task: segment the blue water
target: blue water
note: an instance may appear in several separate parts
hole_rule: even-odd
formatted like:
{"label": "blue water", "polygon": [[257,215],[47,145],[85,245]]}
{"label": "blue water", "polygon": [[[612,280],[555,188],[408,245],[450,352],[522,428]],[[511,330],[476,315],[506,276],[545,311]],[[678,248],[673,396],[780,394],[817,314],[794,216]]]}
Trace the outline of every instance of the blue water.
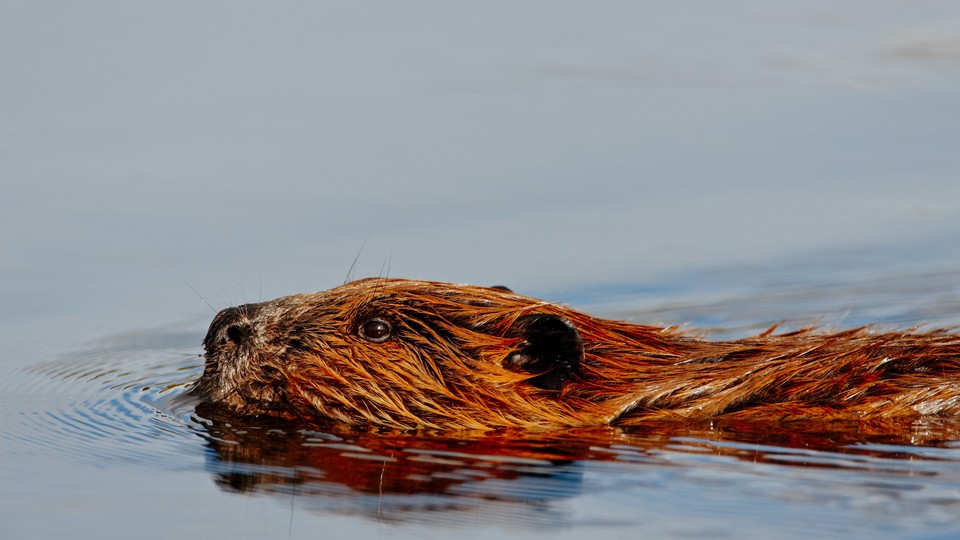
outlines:
{"label": "blue water", "polygon": [[[748,335],[773,325],[940,327],[960,325],[960,8],[949,2],[806,2],[792,7],[750,2],[665,4],[541,2],[461,5],[440,2],[273,4],[234,2],[140,4],[2,3],[0,9],[0,389],[0,538],[332,537],[564,536],[953,538],[960,534],[960,450],[947,425],[918,424],[911,440],[858,440],[847,433],[774,441],[699,428],[676,432],[554,434],[549,440],[485,441],[391,440],[284,429],[264,439],[254,427],[205,423],[182,393],[200,370],[200,342],[214,309],[337,285],[352,273],[511,286],[514,290],[612,317],[701,328],[718,338]],[[217,443],[225,436],[263,458],[246,458]]]}

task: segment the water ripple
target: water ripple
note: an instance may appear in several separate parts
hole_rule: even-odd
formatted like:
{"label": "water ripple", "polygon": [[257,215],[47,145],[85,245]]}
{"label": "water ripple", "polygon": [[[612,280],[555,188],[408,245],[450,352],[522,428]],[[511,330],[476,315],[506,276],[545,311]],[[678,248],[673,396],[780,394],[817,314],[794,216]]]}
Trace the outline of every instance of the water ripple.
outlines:
{"label": "water ripple", "polygon": [[29,395],[20,411],[18,424],[5,432],[4,437],[19,444],[13,451],[40,452],[101,465],[105,463],[145,464],[168,467],[193,461],[202,453],[197,448],[196,426],[190,419],[192,406],[177,404],[179,398],[199,372],[202,361],[195,352],[199,339],[196,333],[156,330],[114,336],[69,354],[55,361],[39,364],[23,370],[8,381],[9,393]]}

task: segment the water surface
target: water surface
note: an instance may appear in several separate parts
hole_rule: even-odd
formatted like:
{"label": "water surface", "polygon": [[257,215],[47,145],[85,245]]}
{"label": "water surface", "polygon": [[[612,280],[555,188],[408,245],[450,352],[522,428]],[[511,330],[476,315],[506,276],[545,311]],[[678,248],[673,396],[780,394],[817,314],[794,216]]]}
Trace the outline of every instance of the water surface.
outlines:
{"label": "water surface", "polygon": [[874,322],[893,328],[957,326],[960,313],[960,10],[952,2],[809,2],[789,7],[744,1],[676,4],[543,2],[461,5],[442,2],[271,4],[232,2],[140,4],[3,3],[0,11],[0,341],[0,536],[5,538],[336,537],[583,537],[772,537],[952,538],[960,534],[960,450],[953,422],[926,421],[886,436],[864,436],[853,427],[758,434],[701,425],[465,438],[379,437],[287,425],[239,425],[203,415],[183,394],[200,369],[200,341],[215,308],[338,285],[352,273],[492,284],[617,318],[703,328],[716,337],[741,337],[774,325],[846,328]]}
{"label": "water surface", "polygon": [[[857,425],[773,426],[769,431],[704,423],[652,425],[633,430],[603,429],[522,434],[392,435],[232,418],[196,405],[186,391],[201,370],[202,323],[151,329],[105,337],[57,358],[13,371],[6,377],[4,447],[22,465],[6,473],[18,488],[8,492],[19,515],[12,533],[56,536],[66,522],[119,536],[168,512],[179,520],[157,524],[147,535],[187,534],[224,529],[243,538],[276,533],[308,537],[316,528],[341,527],[336,534],[388,535],[465,534],[472,536],[578,534],[734,537],[836,535],[856,537],[948,537],[960,531],[960,421],[945,419],[920,421],[886,433],[865,432]],[[807,302],[797,302],[788,294],[768,297],[769,288],[756,286],[746,295],[736,282],[717,280],[712,289],[725,301],[699,307],[707,314],[722,304],[725,316],[711,318],[717,334],[745,333],[766,309],[808,317],[809,309],[827,311],[831,304],[817,297],[878,308],[880,317],[908,325],[917,317],[938,324],[933,314],[960,301],[955,285],[960,271],[902,276],[817,288]],[[630,318],[673,321],[695,307],[679,302],[671,306],[653,292],[638,294],[657,307],[630,311]],[[929,311],[914,314],[906,296],[928,287],[952,293],[950,302],[929,302]],[[667,298],[684,299],[702,287],[696,279],[671,283]],[[875,305],[894,293],[876,294],[892,279],[907,293],[899,301]],[[59,519],[43,520],[30,501],[50,501]],[[594,311],[603,312],[602,297],[593,291]],[[622,303],[623,292],[606,299]]]}

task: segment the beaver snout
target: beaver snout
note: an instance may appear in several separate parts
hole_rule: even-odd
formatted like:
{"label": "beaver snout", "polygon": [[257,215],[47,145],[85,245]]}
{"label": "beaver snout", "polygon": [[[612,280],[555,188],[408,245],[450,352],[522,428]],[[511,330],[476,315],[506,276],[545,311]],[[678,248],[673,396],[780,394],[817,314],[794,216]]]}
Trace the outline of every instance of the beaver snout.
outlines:
{"label": "beaver snout", "polygon": [[203,343],[206,361],[203,374],[191,392],[207,401],[225,405],[245,414],[255,415],[275,407],[282,407],[282,388],[285,383],[275,365],[270,363],[276,352],[264,339],[270,330],[270,303],[242,305],[225,309],[219,312],[211,323]]}
{"label": "beaver snout", "polygon": [[208,355],[215,350],[227,347],[242,347],[249,344],[254,334],[254,327],[256,318],[260,310],[260,304],[247,304],[239,306],[226,308],[218,313],[211,324],[204,342],[204,347]]}

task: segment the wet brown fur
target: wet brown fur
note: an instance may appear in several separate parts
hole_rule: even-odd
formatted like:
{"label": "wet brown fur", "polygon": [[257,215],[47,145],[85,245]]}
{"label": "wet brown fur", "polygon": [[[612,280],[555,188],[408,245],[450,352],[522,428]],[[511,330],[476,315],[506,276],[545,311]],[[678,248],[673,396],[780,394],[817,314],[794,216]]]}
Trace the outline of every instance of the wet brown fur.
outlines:
{"label": "wet brown fur", "polygon": [[[827,333],[811,329],[778,334],[772,330],[753,337],[731,341],[711,341],[679,330],[595,318],[572,309],[498,289],[395,279],[365,279],[322,292],[291,296],[225,310],[216,317],[205,340],[206,366],[194,392],[206,400],[243,414],[342,422],[354,426],[394,429],[474,430],[643,425],[648,422],[678,419],[713,419],[734,421],[853,420],[867,423],[917,419],[923,415],[960,417],[960,336],[950,332],[881,331],[868,327]],[[582,340],[583,353],[579,368],[556,391],[529,384],[536,374],[515,370],[509,359],[524,346],[524,338],[512,331],[523,317],[533,314],[559,316],[573,324]],[[360,325],[373,318],[389,321],[394,333],[379,344],[361,336]]]}

